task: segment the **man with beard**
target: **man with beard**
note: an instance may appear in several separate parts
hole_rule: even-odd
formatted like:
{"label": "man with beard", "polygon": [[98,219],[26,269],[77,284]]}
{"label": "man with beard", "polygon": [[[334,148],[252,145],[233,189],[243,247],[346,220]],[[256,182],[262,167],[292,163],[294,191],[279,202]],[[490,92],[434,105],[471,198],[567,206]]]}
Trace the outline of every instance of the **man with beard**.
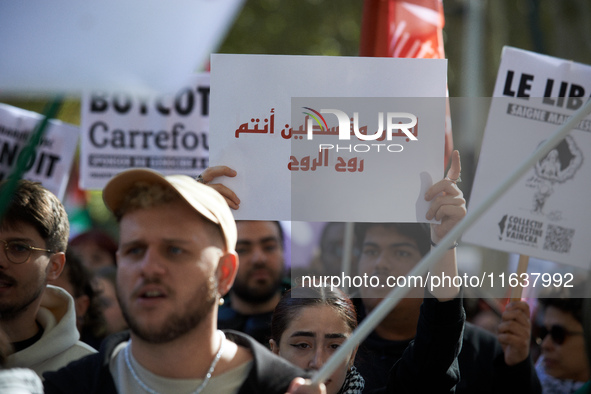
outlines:
{"label": "man with beard", "polygon": [[13,193],[8,192],[8,180],[0,185],[0,193],[10,193],[9,201],[0,224],[0,247],[4,248],[0,256],[0,327],[6,334],[14,352],[7,357],[6,367],[11,368],[17,367],[33,369],[40,377],[43,372],[56,370],[64,366],[69,362],[95,352],[91,347],[79,341],[79,335],[76,325],[76,315],[73,300],[68,293],[60,288],[47,285],[48,280],[54,280],[59,277],[65,265],[65,254],[69,233],[68,218],[63,206],[57,197],[38,183],[24,180],[19,180]]}
{"label": "man with beard", "polygon": [[132,169],[119,174],[109,181],[103,192],[104,203],[115,215],[119,224],[118,272],[117,281],[118,298],[131,332],[115,334],[105,340],[99,354],[84,358],[58,371],[44,375],[46,393],[174,393],[182,392],[207,393],[284,393],[292,381],[294,391],[320,392],[321,386],[302,385],[296,378],[305,372],[278,358],[247,335],[231,331],[223,332],[217,329],[217,307],[219,300],[232,286],[238,266],[236,252],[236,226],[229,208],[221,194],[185,175],[164,176],[149,169]]}
{"label": "man with beard", "polygon": [[270,325],[273,311],[283,293],[290,285],[284,281],[283,231],[279,222],[275,221],[237,221],[238,239],[236,249],[240,262],[235,281],[218,315],[218,327],[224,329],[231,329],[243,332],[251,336],[259,342],[267,346],[270,336]]}

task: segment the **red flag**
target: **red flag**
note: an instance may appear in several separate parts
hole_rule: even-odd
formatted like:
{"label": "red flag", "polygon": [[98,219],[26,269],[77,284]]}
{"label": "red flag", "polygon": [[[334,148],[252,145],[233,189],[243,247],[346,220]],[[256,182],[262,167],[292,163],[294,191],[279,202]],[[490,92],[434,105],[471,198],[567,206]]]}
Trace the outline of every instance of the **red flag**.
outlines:
{"label": "red flag", "polygon": [[[426,58],[445,58],[442,35],[442,29],[444,25],[443,0],[364,0],[364,5],[360,43],[360,56]],[[453,149],[453,141],[451,127],[451,120],[448,101],[446,107],[445,140],[445,167]]]}

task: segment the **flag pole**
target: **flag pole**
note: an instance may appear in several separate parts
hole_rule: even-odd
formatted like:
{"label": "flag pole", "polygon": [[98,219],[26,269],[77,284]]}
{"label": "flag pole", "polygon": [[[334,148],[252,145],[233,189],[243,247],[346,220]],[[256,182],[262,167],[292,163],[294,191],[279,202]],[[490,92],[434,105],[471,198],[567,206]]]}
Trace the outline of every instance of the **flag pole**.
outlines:
{"label": "flag pole", "polygon": [[[355,223],[351,222],[346,222],[345,227],[343,249],[343,255],[341,264],[341,268],[342,272],[346,275],[351,275],[351,266],[353,250],[354,231],[354,227]],[[350,292],[348,286],[341,289],[347,294]]]}
{"label": "flag pole", "polygon": [[[428,269],[446,253],[448,249],[479,217],[537,162],[551,150],[580,122],[591,112],[591,98],[578,110],[549,138],[544,142],[527,158],[519,165],[515,171],[505,178],[481,204],[474,209],[469,211],[465,217],[442,239],[436,247],[426,254],[420,262],[409,272],[406,276],[421,276],[427,273]],[[406,294],[411,288],[395,287],[361,323],[352,334],[312,378],[312,383],[318,384],[325,381],[335,372],[337,368],[345,362],[347,357],[375,328],[388,314]]]}

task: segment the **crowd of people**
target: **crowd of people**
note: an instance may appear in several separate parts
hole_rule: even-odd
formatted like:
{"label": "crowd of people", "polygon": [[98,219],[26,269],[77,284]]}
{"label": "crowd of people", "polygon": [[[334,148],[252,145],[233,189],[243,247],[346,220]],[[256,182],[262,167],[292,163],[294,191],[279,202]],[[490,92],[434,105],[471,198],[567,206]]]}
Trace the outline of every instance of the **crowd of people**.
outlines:
{"label": "crowd of people", "polygon": [[[343,360],[327,380],[318,383],[311,379],[387,297],[389,288],[367,286],[347,290],[305,286],[290,280],[285,263],[285,233],[277,221],[235,221],[231,209],[239,209],[240,199],[218,180],[222,175],[235,176],[237,172],[226,167],[211,167],[197,179],[181,175],[164,176],[149,169],[131,169],[112,177],[103,191],[103,200],[118,222],[118,242],[104,232],[93,230],[69,240],[69,222],[61,201],[38,183],[20,180],[0,223],[0,238],[5,250],[0,256],[0,392],[44,393],[439,393],[588,393],[590,366],[585,349],[589,347],[589,305],[584,287],[577,286],[574,294],[548,294],[534,314],[523,300],[506,304],[493,333],[467,321],[461,287],[453,285],[432,289],[414,287]],[[424,198],[431,203],[426,220],[436,218],[440,224],[404,223],[356,223],[353,273],[382,278],[405,276],[466,215],[466,203],[457,182],[461,172],[459,154],[454,152],[447,176],[429,188]],[[458,273],[455,244],[430,269],[429,274],[454,276]],[[343,245],[325,236],[319,246],[337,250]],[[534,338],[538,341],[540,356],[533,356]],[[342,227],[331,226],[331,233],[342,233]]]}

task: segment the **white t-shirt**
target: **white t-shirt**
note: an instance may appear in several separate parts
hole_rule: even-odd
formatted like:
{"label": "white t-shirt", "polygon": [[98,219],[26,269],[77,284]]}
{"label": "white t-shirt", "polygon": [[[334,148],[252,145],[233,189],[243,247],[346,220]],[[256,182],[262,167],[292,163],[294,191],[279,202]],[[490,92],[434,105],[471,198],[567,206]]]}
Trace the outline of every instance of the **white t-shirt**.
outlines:
{"label": "white t-shirt", "polygon": [[[137,375],[142,382],[157,393],[191,393],[197,389],[203,381],[203,379],[174,379],[162,377],[154,374],[141,366],[134,358],[130,351],[129,355],[131,364]],[[146,390],[140,386],[127,366],[125,359],[125,349],[128,345],[128,342],[123,342],[116,347],[110,361],[110,371],[113,377],[118,393],[123,394],[146,394]],[[213,376],[200,394],[237,393],[251,370],[253,361],[252,360],[239,366],[220,375]]]}

